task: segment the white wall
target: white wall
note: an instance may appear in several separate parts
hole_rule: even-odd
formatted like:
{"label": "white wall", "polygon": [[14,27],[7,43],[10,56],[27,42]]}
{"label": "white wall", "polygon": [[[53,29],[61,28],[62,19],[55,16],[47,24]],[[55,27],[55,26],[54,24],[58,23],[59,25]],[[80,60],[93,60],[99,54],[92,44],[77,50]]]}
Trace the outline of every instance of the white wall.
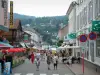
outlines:
{"label": "white wall", "polygon": [[[7,6],[6,4],[7,8],[6,6],[7,10],[6,8],[6,14],[5,12],[4,14],[5,8],[3,8],[1,7],[2,3],[1,5],[1,0],[0,1],[0,25],[3,25],[4,27],[4,21],[6,21],[5,27],[8,27],[8,0],[4,0],[7,1]],[[6,15],[7,19],[4,19],[4,15]]]}
{"label": "white wall", "polygon": [[74,32],[75,30],[75,16],[76,12],[75,14],[75,9],[72,9],[71,13],[69,15],[69,27],[68,25],[69,29],[68,27],[68,33]]}
{"label": "white wall", "polygon": [[[91,22],[89,25],[88,18],[88,14],[89,16],[88,12],[89,8],[88,9],[89,3],[91,0],[83,0],[83,3],[79,5],[76,6],[76,16],[80,14],[79,13],[85,8],[83,7],[87,7],[87,22],[86,26],[81,27],[80,28],[81,24],[79,24],[80,29],[78,30],[79,29],[76,30],[77,32],[82,30],[84,33],[89,34],[88,28],[90,27],[88,26],[92,26]],[[92,55],[91,54],[91,47],[90,49],[91,42],[95,43],[94,44],[94,47],[93,45],[94,49],[94,62],[93,63],[99,64],[100,62],[100,58],[98,57],[96,57],[96,41],[94,40],[95,41],[91,41],[89,39],[89,59],[86,59],[92,62],[91,59]],[[93,20],[95,20],[95,1],[97,0],[93,0]],[[78,42],[77,40],[77,44],[78,46]],[[76,26],[77,28],[77,23]],[[80,0],[76,0],[78,1]],[[77,18],[76,17],[76,19],[77,19]]]}

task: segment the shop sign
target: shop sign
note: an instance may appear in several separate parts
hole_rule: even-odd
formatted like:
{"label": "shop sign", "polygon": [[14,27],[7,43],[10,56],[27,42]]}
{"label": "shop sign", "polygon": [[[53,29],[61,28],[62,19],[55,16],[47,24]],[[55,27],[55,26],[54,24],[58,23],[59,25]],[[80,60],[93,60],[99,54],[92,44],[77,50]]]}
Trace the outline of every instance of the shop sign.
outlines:
{"label": "shop sign", "polygon": [[13,28],[13,1],[10,1],[10,28]]}
{"label": "shop sign", "polygon": [[4,2],[4,26],[7,26],[7,19],[8,9],[8,5],[6,0],[2,1]]}
{"label": "shop sign", "polygon": [[28,35],[24,35],[24,40],[28,40]]}

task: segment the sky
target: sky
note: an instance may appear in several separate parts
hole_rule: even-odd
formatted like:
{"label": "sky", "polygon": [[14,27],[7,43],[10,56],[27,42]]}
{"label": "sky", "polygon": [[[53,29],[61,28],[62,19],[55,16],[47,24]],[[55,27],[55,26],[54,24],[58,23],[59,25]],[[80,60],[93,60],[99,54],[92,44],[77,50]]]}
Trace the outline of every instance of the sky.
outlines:
{"label": "sky", "polygon": [[[48,16],[56,16],[65,15],[71,2],[76,0],[9,0],[9,2],[12,1],[14,1],[14,13],[17,13],[26,15],[39,17]],[[10,5],[10,3],[8,4]],[[10,6],[8,7],[10,8]],[[8,10],[10,10],[9,8]]]}

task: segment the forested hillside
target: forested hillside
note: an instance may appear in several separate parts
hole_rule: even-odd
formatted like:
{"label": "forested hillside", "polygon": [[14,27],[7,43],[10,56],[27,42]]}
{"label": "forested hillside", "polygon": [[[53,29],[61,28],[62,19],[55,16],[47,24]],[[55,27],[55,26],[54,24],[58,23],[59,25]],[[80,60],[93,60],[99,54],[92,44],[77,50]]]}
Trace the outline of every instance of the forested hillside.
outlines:
{"label": "forested hillside", "polygon": [[61,22],[62,23],[65,25],[67,25],[68,21],[68,20],[67,16],[63,15],[65,16],[59,16],[45,17],[39,17],[29,16],[17,14],[15,12],[14,17],[14,19],[19,19],[23,22],[22,23],[23,26],[27,24],[31,24],[29,25],[33,28],[43,36],[43,40],[48,43],[53,44],[54,44],[54,40],[56,39],[58,31],[60,27]]}

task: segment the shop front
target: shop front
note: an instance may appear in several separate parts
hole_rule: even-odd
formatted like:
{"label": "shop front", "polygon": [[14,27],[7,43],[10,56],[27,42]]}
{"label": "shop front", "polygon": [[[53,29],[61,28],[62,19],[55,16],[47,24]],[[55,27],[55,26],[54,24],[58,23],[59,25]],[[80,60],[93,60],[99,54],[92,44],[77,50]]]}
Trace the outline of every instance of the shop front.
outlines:
{"label": "shop front", "polygon": [[96,41],[96,51],[95,54],[96,52],[95,63],[99,65],[100,65],[100,34],[98,34],[98,37]]}

